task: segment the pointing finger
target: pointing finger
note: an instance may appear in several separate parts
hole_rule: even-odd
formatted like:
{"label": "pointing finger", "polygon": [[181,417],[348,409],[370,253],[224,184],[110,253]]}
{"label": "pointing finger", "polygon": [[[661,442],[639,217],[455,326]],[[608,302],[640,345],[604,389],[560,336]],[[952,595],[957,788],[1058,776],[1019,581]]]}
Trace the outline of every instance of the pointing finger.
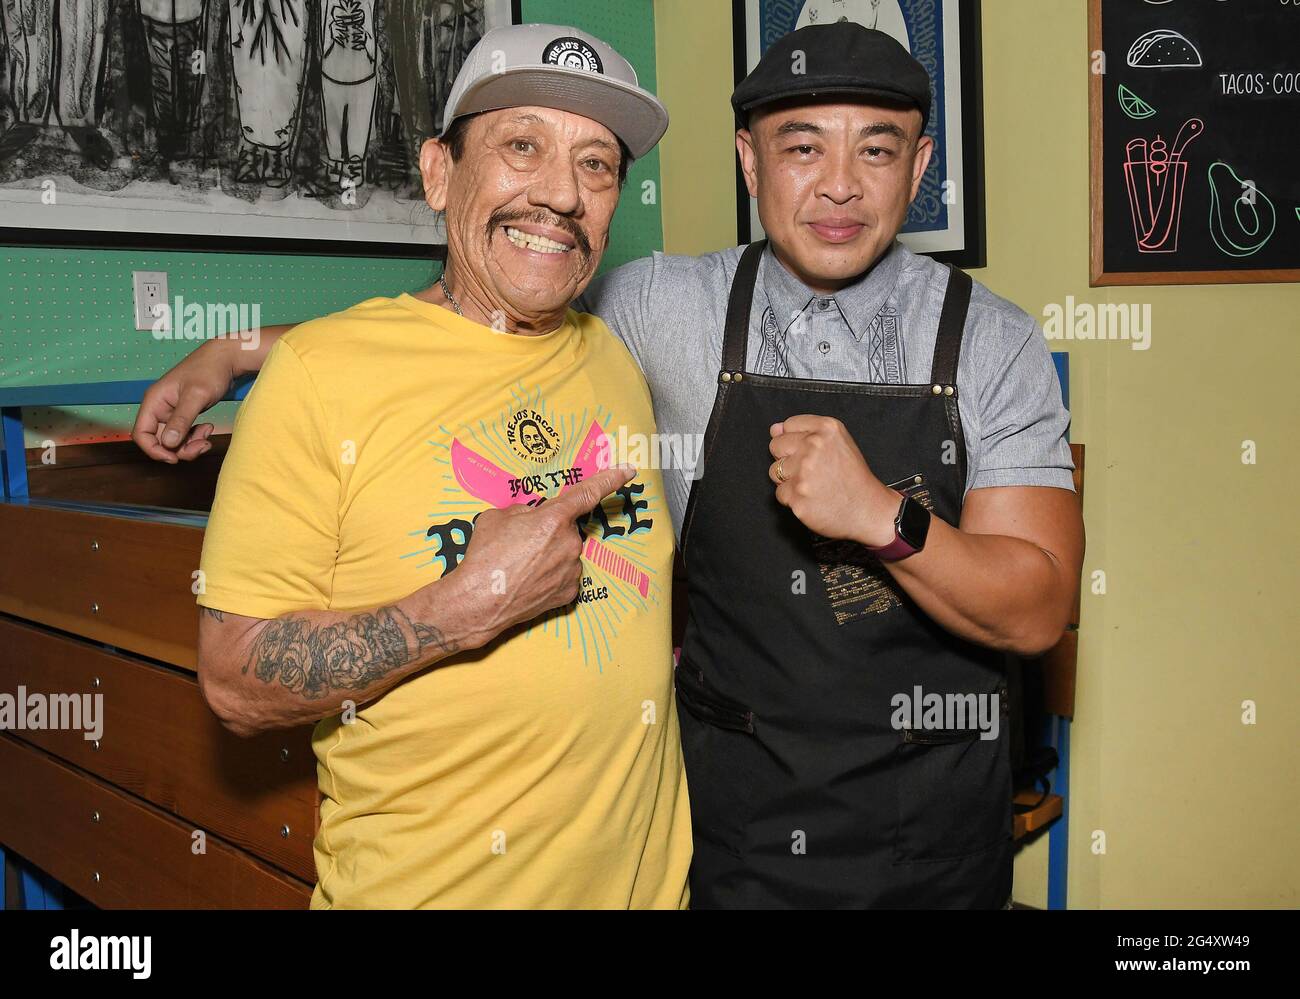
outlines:
{"label": "pointing finger", "polygon": [[565,516],[575,517],[588,513],[606,497],[633,479],[638,472],[634,467],[625,465],[606,469],[579,483],[567,487],[546,506],[554,510],[558,505]]}

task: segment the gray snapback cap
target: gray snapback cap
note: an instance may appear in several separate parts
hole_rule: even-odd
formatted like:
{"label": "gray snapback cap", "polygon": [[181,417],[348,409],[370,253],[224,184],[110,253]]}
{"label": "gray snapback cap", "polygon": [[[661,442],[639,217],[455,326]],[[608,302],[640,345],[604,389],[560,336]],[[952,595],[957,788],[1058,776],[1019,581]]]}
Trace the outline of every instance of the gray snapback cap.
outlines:
{"label": "gray snapback cap", "polygon": [[634,158],[641,158],[655,146],[668,127],[668,114],[659,99],[639,86],[634,68],[608,44],[576,28],[546,24],[506,25],[485,33],[466,58],[454,82],[445,110],[443,135],[457,117],[485,111],[524,106],[548,107],[583,115],[605,126],[627,145]]}

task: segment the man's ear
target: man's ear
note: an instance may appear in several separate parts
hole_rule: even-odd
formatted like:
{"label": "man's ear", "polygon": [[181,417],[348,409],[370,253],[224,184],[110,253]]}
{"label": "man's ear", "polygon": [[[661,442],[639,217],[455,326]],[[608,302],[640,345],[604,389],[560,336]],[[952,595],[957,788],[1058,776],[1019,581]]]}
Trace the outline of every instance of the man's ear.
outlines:
{"label": "man's ear", "polygon": [[913,163],[913,177],[909,205],[918,195],[922,180],[930,162],[935,145],[933,139],[928,136],[922,136],[918,141],[917,148]]}
{"label": "man's ear", "polygon": [[421,145],[419,162],[426,203],[435,211],[442,212],[446,209],[448,178],[452,162],[449,150],[439,139],[428,139]]}
{"label": "man's ear", "polygon": [[758,186],[756,164],[756,152],[752,133],[747,129],[739,129],[736,134],[736,146],[744,179],[750,196],[758,198]]}

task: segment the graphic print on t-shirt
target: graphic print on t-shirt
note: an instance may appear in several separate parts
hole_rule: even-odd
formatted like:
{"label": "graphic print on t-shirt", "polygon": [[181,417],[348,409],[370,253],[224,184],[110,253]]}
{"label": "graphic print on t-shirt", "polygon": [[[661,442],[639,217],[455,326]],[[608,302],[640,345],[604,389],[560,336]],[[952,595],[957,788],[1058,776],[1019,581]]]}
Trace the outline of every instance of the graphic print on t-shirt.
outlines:
{"label": "graphic print on t-shirt", "polygon": [[[475,517],[486,509],[522,505],[536,507],[612,464],[612,445],[608,430],[617,424],[612,411],[601,405],[575,412],[556,412],[547,405],[539,388],[528,390],[520,384],[511,391],[511,400],[494,418],[448,426],[439,424],[433,437],[427,441],[435,471],[433,508],[426,515],[429,522],[406,533],[421,544],[401,557],[416,560],[416,568],[433,567],[440,576],[456,570],[470,545]],[[530,625],[525,634],[564,642],[568,648],[582,651],[584,663],[600,668],[613,659],[612,643],[624,619],[659,604],[665,592],[645,551],[655,523],[661,516],[661,497],[648,488],[646,477],[640,474],[597,506],[582,524],[584,570],[576,602],[543,615]]]}

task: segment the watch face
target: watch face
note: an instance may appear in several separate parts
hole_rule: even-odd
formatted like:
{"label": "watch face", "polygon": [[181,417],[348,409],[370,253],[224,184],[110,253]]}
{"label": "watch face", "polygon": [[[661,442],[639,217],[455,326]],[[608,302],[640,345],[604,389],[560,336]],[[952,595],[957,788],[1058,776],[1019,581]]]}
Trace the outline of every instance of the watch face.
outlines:
{"label": "watch face", "polygon": [[928,533],[931,515],[929,511],[919,502],[909,497],[904,502],[897,521],[897,531],[900,537],[915,550],[919,551],[923,549]]}

